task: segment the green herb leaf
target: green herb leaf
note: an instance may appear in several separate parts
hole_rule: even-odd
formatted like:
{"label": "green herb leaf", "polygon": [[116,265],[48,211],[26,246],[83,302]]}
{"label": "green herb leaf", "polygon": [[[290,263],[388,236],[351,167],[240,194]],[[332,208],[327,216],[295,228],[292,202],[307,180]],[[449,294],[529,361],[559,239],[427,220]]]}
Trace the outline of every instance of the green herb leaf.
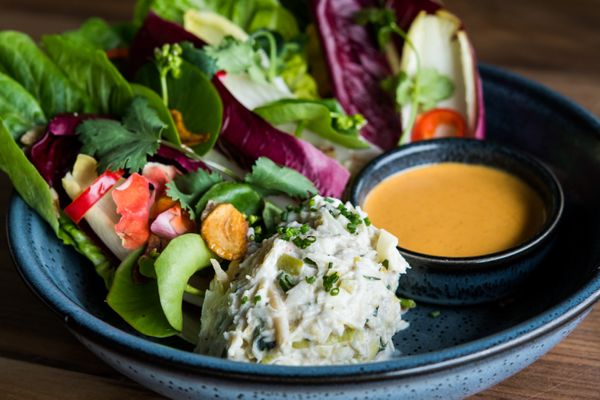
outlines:
{"label": "green herb leaf", "polygon": [[245,180],[248,183],[262,190],[266,194],[271,194],[282,193],[295,198],[305,199],[318,193],[318,191],[310,180],[295,170],[285,167],[280,167],[267,157],[260,157],[255,163],[250,174],[246,175]]}
{"label": "green herb leaf", "polygon": [[219,174],[212,172],[208,172],[202,169],[198,169],[197,171],[177,177],[166,185],[167,191],[167,195],[172,199],[180,202],[181,207],[188,210],[192,219],[196,218],[195,209],[196,211],[196,205],[204,193],[205,193],[214,185],[223,181]]}
{"label": "green herb leaf", "polygon": [[323,286],[326,292],[330,292],[334,286],[335,283],[338,282],[339,278],[339,274],[337,272],[331,273],[333,274],[323,276]]}
{"label": "green herb leaf", "polygon": [[454,91],[454,84],[450,78],[441,74],[434,69],[430,68],[424,68],[419,71],[419,95],[417,100],[423,111],[427,111],[436,107],[440,101],[450,98]]}
{"label": "green herb leaf", "polygon": [[233,74],[239,74],[245,72],[249,72],[254,69],[262,69],[260,57],[254,48],[252,41],[248,41],[242,42],[230,36],[224,39],[219,45],[213,46],[206,46],[204,50],[206,54],[216,60],[218,68]]}
{"label": "green herb leaf", "polygon": [[0,117],[0,170],[4,171],[10,179],[15,189],[27,204],[37,212],[43,219],[49,223],[55,233],[58,233],[59,227],[58,215],[51,190],[47,183],[28,159],[6,128]]}
{"label": "green herb leaf", "polygon": [[147,162],[148,156],[155,154],[158,149],[161,132],[166,126],[159,118],[154,110],[149,107],[146,99],[136,97],[132,103],[126,114],[123,125],[116,121],[99,119],[86,121],[77,128],[77,132],[83,145],[82,152],[96,157],[99,161],[99,170],[116,170],[125,168],[133,172],[141,170]]}
{"label": "green herb leaf", "polygon": [[207,54],[204,50],[195,48],[193,44],[189,42],[183,42],[180,44],[183,51],[183,58],[188,62],[205,73],[207,77],[212,78],[219,69],[217,64],[217,60]]}

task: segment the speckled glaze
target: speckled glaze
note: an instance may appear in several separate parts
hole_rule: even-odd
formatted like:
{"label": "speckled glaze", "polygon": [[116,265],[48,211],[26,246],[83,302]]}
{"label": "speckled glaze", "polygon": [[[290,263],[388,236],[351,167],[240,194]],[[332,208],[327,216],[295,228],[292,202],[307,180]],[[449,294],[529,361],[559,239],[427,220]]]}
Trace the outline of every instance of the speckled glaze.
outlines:
{"label": "speckled glaze", "polygon": [[[10,244],[18,269],[29,286],[66,324],[89,349],[120,371],[149,388],[175,399],[250,399],[273,398],[318,399],[329,398],[352,399],[386,399],[461,398],[487,388],[527,366],[566,336],[585,316],[600,295],[600,191],[589,189],[600,187],[600,122],[593,116],[561,97],[537,85],[493,68],[483,67],[482,73],[484,80],[490,139],[513,146],[533,154],[551,166],[559,178],[565,192],[565,212],[558,236],[549,256],[527,281],[527,289],[506,300],[479,305],[456,307],[422,304],[405,315],[411,326],[394,337],[395,346],[402,354],[387,361],[367,364],[315,367],[289,367],[239,363],[191,353],[189,344],[177,339],[159,341],[139,336],[123,323],[104,303],[105,289],[89,264],[72,250],[61,245],[44,222],[15,195],[9,212],[8,227]],[[439,318],[429,317],[433,310],[440,311]]]}
{"label": "speckled glaze", "polygon": [[350,200],[355,204],[362,205],[371,190],[382,181],[393,175],[412,168],[443,162],[459,162],[467,164],[485,165],[503,170],[522,179],[538,192],[546,208],[547,219],[539,233],[520,246],[500,252],[479,257],[453,258],[439,257],[416,253],[406,249],[398,248],[412,267],[401,280],[399,291],[402,296],[437,304],[455,305],[476,304],[499,300],[520,289],[535,268],[539,266],[551,248],[563,210],[564,198],[560,184],[551,170],[534,158],[520,151],[489,141],[453,138],[412,143],[387,152],[368,164],[355,180],[350,192]]}

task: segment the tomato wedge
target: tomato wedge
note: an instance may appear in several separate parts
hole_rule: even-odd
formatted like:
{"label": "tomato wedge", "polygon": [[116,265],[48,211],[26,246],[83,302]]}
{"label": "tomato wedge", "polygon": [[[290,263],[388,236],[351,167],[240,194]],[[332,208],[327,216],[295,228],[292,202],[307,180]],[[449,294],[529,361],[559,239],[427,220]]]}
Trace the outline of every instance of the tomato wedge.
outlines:
{"label": "tomato wedge", "polygon": [[101,175],[83,192],[68,205],[64,210],[65,214],[76,223],[78,224],[88,211],[105,195],[113,188],[124,174],[122,170],[117,171],[106,171]]}
{"label": "tomato wedge", "polygon": [[451,109],[440,108],[431,110],[419,116],[412,131],[411,141],[416,141],[423,140],[446,137],[465,137],[467,134],[467,127],[464,119],[461,114]]}

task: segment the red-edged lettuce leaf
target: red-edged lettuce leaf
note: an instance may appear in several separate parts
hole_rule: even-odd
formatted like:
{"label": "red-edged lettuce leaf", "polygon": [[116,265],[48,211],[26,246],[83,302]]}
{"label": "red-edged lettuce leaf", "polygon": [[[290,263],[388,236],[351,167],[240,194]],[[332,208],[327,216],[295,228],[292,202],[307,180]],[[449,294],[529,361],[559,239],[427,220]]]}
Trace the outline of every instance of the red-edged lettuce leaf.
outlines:
{"label": "red-edged lettuce leaf", "polygon": [[378,7],[380,2],[376,0],[312,0],[312,7],[319,32],[324,53],[329,68],[330,76],[335,96],[348,114],[361,113],[369,122],[361,131],[362,136],[370,142],[385,150],[395,147],[402,132],[400,117],[393,99],[381,88],[381,81],[392,74],[385,56],[380,50],[376,41],[368,27],[358,25],[355,21],[355,14],[362,9],[369,7]]}
{"label": "red-edged lettuce leaf", "polygon": [[51,187],[60,187],[60,183],[63,176],[70,170],[73,165],[81,147],[80,143],[76,137],[75,131],[78,125],[85,120],[90,119],[98,118],[98,116],[77,114],[59,114],[50,121],[44,135],[37,141],[33,144],[28,153],[29,158],[42,177],[46,180]]}
{"label": "red-edged lettuce leaf", "polygon": [[[239,103],[221,83],[216,76],[212,82],[218,90],[223,102],[223,125],[217,146],[226,151],[233,160],[248,168],[260,157],[268,157],[276,163],[296,170],[311,180],[322,195],[340,197],[342,194],[350,176],[349,172],[335,160],[327,156],[311,144],[278,130]],[[167,43],[191,42],[199,49],[206,44],[194,35],[184,30],[181,26],[165,20],[153,14],[149,14],[139,31],[130,50],[132,73],[151,59],[155,48]]]}

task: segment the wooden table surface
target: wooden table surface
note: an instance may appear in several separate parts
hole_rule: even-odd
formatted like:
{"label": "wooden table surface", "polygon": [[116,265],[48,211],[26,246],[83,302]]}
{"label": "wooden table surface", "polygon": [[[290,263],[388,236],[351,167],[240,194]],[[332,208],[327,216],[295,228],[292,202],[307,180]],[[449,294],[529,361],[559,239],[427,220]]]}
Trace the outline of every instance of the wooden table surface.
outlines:
{"label": "wooden table surface", "polygon": [[[600,116],[600,0],[447,0],[446,4],[464,19],[481,61],[501,66],[541,82],[575,100],[596,114]],[[62,324],[29,290],[17,274],[7,247],[4,226],[10,191],[10,183],[3,175],[0,179],[0,292],[0,399],[156,399],[160,397],[115,372],[92,355],[69,334]],[[474,399],[600,399],[600,307],[596,307],[585,321],[563,342],[531,366],[500,384],[472,398]],[[105,0],[96,2],[76,0],[0,0],[0,29],[15,29],[27,32],[34,36],[74,28],[87,17],[99,16],[115,21],[129,18],[134,0]]]}

